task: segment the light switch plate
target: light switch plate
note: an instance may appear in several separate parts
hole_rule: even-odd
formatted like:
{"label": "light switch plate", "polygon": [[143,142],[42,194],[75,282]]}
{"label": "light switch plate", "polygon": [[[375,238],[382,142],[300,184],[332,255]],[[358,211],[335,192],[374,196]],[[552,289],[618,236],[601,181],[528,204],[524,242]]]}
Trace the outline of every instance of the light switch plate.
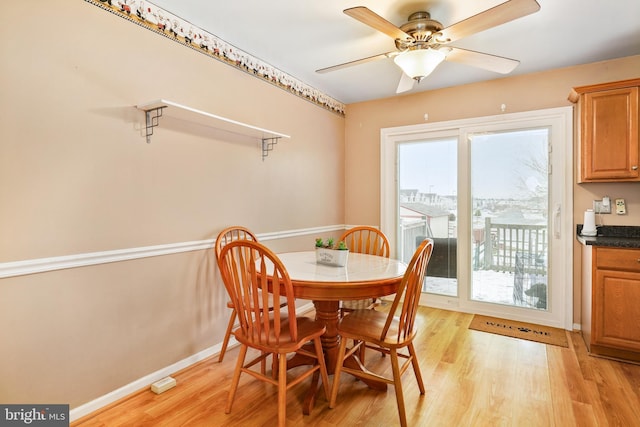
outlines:
{"label": "light switch plate", "polygon": [[616,214],[621,215],[627,214],[626,213],[626,207],[624,199],[616,199],[615,202],[616,210]]}

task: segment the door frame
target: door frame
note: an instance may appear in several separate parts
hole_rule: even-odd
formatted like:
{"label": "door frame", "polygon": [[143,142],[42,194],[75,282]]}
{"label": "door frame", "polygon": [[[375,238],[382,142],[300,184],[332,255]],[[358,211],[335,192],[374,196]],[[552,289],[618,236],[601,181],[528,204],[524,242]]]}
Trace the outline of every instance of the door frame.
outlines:
{"label": "door frame", "polygon": [[[551,288],[550,307],[542,316],[533,310],[490,303],[478,303],[469,299],[471,247],[469,239],[459,239],[457,255],[459,297],[431,295],[421,301],[424,305],[457,311],[481,314],[547,325],[572,330],[573,326],[573,159],[573,107],[559,107],[549,109],[424,124],[385,128],[380,130],[380,190],[380,208],[381,228],[392,243],[392,252],[397,248],[398,212],[398,168],[397,147],[399,143],[424,139],[425,134],[449,134],[453,131],[458,133],[458,170],[469,170],[470,160],[468,143],[464,140],[470,130],[477,131],[483,128],[518,126],[531,127],[550,126],[550,146],[554,148],[551,154],[558,161],[549,163],[552,170],[564,170],[563,179],[550,180],[549,223],[549,241],[555,245],[555,250],[566,254],[566,263],[557,263],[555,268],[550,264],[549,280],[555,285]],[[458,214],[458,236],[471,234],[471,216]],[[458,202],[458,212],[470,212],[470,197],[459,197]],[[458,179],[458,195],[465,195],[470,183]],[[552,188],[552,181],[557,182]],[[557,289],[559,283],[563,288]],[[559,206],[560,212],[555,212]]]}

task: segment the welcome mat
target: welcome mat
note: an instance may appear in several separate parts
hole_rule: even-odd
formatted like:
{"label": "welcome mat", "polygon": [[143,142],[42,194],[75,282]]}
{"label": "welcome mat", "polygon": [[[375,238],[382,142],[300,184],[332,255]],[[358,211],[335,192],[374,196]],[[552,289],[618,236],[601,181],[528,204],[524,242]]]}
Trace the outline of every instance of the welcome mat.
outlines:
{"label": "welcome mat", "polygon": [[568,343],[565,331],[561,329],[545,326],[503,319],[479,315],[475,315],[469,327],[471,329],[491,333],[543,343],[557,346],[568,347]]}

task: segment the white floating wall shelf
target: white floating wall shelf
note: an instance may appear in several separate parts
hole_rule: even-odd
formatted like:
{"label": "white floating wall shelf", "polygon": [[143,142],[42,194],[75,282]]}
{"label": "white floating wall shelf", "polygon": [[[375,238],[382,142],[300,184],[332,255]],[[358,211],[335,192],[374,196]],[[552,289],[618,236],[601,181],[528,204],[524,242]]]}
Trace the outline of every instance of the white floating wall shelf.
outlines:
{"label": "white floating wall shelf", "polygon": [[151,143],[151,137],[153,134],[153,129],[159,125],[160,118],[165,114],[183,120],[195,122],[211,126],[217,129],[238,134],[257,139],[261,141],[262,155],[262,159],[266,158],[280,138],[290,138],[290,136],[285,134],[257,127],[186,106],[167,100],[160,99],[137,105],[136,108],[144,111],[146,118],[146,137],[147,143]]}

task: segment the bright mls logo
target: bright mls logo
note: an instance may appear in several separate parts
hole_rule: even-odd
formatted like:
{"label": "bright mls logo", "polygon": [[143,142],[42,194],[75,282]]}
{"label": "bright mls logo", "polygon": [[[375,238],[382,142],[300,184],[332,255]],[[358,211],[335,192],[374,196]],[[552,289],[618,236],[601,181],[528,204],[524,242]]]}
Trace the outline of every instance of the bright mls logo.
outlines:
{"label": "bright mls logo", "polygon": [[0,427],[21,426],[61,427],[69,427],[69,405],[0,405]]}

